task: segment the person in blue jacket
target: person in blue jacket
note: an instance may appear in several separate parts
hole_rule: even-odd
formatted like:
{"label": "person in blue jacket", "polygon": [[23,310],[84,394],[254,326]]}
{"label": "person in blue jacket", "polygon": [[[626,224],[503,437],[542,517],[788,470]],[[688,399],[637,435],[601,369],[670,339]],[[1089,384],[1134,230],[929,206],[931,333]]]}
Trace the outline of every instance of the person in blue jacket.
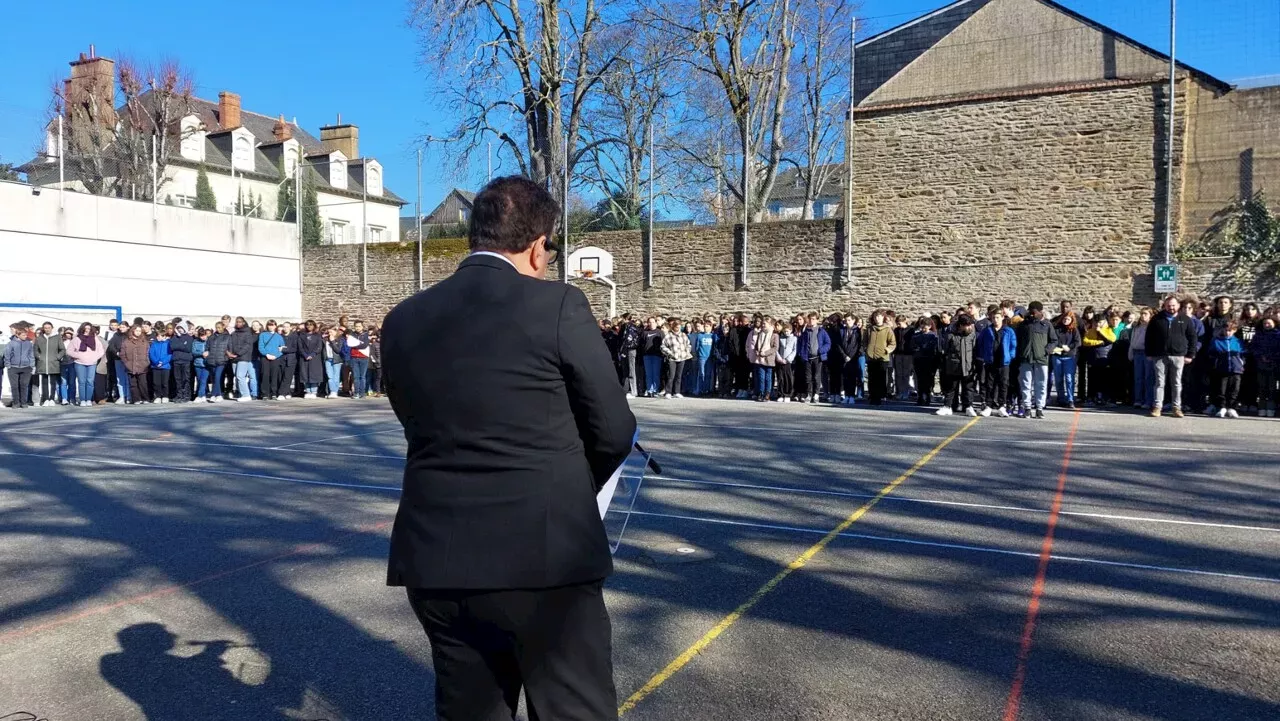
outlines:
{"label": "person in blue jacket", "polygon": [[263,376],[261,383],[261,399],[266,400],[278,400],[280,395],[280,387],[283,380],[284,363],[283,355],[286,344],[285,337],[277,331],[277,323],[273,320],[268,320],[264,331],[258,335],[257,348],[258,354],[262,358]]}
{"label": "person in blue jacket", "polygon": [[831,348],[831,337],[819,324],[819,315],[815,312],[807,315],[805,328],[800,331],[797,343],[797,354],[804,372],[805,391],[801,395],[800,401],[804,403],[806,395],[809,403],[818,403],[821,392],[821,376],[823,364],[826,360]]}
{"label": "person in blue jacket", "polygon": [[1206,353],[1211,375],[1211,406],[1212,414],[1219,418],[1238,418],[1237,405],[1244,368],[1244,348],[1236,334],[1238,327],[1237,321],[1233,319],[1217,327],[1211,340],[1205,343],[1207,347]]}
{"label": "person in blue jacket", "polygon": [[693,396],[697,397],[710,394],[712,385],[711,364],[716,338],[702,321],[694,323],[694,332],[690,337],[693,359],[692,384],[691,391]]}
{"label": "person in blue jacket", "polygon": [[163,327],[156,326],[155,337],[150,341],[149,350],[152,402],[163,404],[169,403],[170,389],[170,377],[173,358],[170,345],[170,338],[174,332],[173,325],[167,325]]}
{"label": "person in blue jacket", "polygon": [[982,385],[985,403],[981,416],[990,417],[993,413],[1001,417],[1008,417],[1007,402],[1010,363],[1016,355],[1017,347],[1016,334],[1012,327],[1005,325],[1003,312],[998,308],[988,313],[988,324],[977,336],[975,351],[975,356],[981,363],[985,377]]}

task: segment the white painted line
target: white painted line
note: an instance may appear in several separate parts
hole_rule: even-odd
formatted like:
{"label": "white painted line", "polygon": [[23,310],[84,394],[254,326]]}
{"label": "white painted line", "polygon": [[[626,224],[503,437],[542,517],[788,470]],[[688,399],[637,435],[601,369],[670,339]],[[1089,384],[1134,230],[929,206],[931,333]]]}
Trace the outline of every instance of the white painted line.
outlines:
{"label": "white painted line", "polygon": [[[269,451],[279,450],[280,448],[218,442],[193,441],[174,438],[143,438],[105,435],[99,434],[90,435],[67,433],[57,433],[23,430],[10,433],[16,436],[23,435],[108,441],[118,441],[128,443],[147,443],[173,445],[189,445],[246,450]],[[308,455],[326,455],[386,459],[403,461],[405,457],[398,455],[372,454],[312,450],[308,449],[304,452]]]}
{"label": "white painted line", "polygon": [[[808,429],[792,427],[731,425],[647,421],[641,420],[640,426],[702,428],[722,430],[741,430],[808,435],[831,435],[843,437],[893,438],[935,441],[945,439],[947,435],[927,435],[903,433],[882,433],[863,431]],[[1273,456],[1280,456],[1280,451],[1271,451],[1240,448],[1145,445],[1127,445],[1122,443],[1074,441],[1073,447],[1095,447],[1116,450],[1144,450],[1168,452],[1194,452],[1220,454]],[[1006,445],[1011,444],[1010,437],[990,438],[975,436],[966,436],[959,441],[974,443],[995,443]],[[1033,445],[1064,446],[1065,440],[1043,440],[1017,439],[1016,446]],[[1011,422],[1011,427],[1022,427]]]}
{"label": "white painted line", "polygon": [[37,458],[59,463],[79,463],[98,466],[107,465],[146,469],[211,474],[308,485],[325,486],[366,490],[379,490],[400,492],[401,488],[397,486],[386,486],[319,481],[273,476],[262,474],[215,469],[149,464],[109,459],[91,458],[66,458],[53,455],[0,451],[1,456],[11,456]]}
{"label": "white painted line", "polygon": [[[1258,526],[1108,513],[1062,510],[1058,515],[1064,515],[1152,523],[1157,523],[1276,533],[1280,533],[1280,528],[1274,527]],[[664,476],[646,475],[645,480],[727,487],[806,495],[818,495],[864,499],[874,498],[877,494],[833,491],[704,480],[673,478]],[[1043,514],[1049,513],[1049,509],[916,498],[893,495],[881,499],[886,502],[914,503]],[[625,476],[630,479],[638,476]]]}
{"label": "white painted line", "polygon": [[[1053,560],[1164,572],[1266,582],[1280,584],[1280,578],[1248,575],[1184,568],[1086,558],[1074,556],[1054,555]],[[849,532],[844,532],[837,535],[848,538],[976,552],[1032,558],[1039,558],[1039,552],[1017,551],[990,547],[899,538]],[[820,535],[826,535],[829,530],[708,518],[651,512],[631,511],[632,515],[644,516],[722,525],[726,525]]]}
{"label": "white painted line", "polygon": [[268,450],[281,450],[305,445],[322,443],[337,440],[363,437],[391,433],[403,433],[403,428],[386,430],[332,437],[289,444],[273,447]]}

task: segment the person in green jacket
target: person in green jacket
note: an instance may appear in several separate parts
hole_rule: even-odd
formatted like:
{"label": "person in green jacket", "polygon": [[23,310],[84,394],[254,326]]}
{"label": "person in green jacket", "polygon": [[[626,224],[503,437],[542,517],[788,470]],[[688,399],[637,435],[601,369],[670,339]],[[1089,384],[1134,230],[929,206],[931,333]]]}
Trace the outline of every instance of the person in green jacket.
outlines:
{"label": "person in green jacket", "polygon": [[61,334],[55,332],[52,322],[45,322],[34,340],[35,372],[40,388],[40,406],[58,406],[61,400],[59,397],[62,361],[66,356],[65,346]]}

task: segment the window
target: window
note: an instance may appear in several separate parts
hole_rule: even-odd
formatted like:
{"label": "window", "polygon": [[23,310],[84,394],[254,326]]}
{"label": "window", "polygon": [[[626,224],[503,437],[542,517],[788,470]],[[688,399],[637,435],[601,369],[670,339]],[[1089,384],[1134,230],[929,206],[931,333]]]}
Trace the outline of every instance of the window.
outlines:
{"label": "window", "polygon": [[385,228],[378,226],[369,226],[369,235],[368,242],[373,243],[379,243],[385,241]]}
{"label": "window", "polygon": [[366,173],[366,190],[369,195],[380,196],[383,194],[381,167],[371,161],[366,161],[365,169]]}
{"label": "window", "polygon": [[234,139],[233,144],[233,156],[232,161],[235,168],[239,170],[250,171],[254,171],[253,143],[250,135],[246,134],[237,134]]}
{"label": "window", "polygon": [[192,208],[194,207],[195,200],[194,196],[190,196],[181,194],[177,194],[173,196],[174,205],[183,207]]}
{"label": "window", "polygon": [[346,160],[341,154],[334,154],[329,157],[330,185],[336,188],[346,189],[347,185],[347,181]]}
{"label": "window", "polygon": [[181,136],[180,143],[180,153],[183,158],[195,161],[203,161],[205,157],[205,135],[201,128],[200,120],[194,116],[187,116],[182,119],[180,127]]}
{"label": "window", "polygon": [[285,171],[285,175],[290,178],[294,177],[295,171],[298,165],[299,159],[299,150],[295,147],[286,147],[284,159]]}
{"label": "window", "polygon": [[782,214],[782,203],[778,201],[774,201],[769,204],[769,210],[770,214],[777,216]]}
{"label": "window", "polygon": [[330,222],[330,244],[341,244],[346,242],[346,238],[348,226],[347,222],[334,220]]}

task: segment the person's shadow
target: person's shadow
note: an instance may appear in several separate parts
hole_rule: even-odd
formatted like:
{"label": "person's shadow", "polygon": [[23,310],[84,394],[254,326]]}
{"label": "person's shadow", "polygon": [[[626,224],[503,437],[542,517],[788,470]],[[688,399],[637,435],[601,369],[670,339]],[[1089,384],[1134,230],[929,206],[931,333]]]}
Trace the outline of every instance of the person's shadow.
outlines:
{"label": "person's shadow", "polygon": [[177,637],[161,623],[142,623],[123,628],[116,636],[122,650],[102,656],[99,666],[101,677],[139,705],[148,721],[216,721],[236,719],[282,719],[286,717],[266,701],[267,695],[257,688],[236,677],[224,663],[223,655],[238,644],[224,640],[194,643],[205,648],[193,656],[174,655]]}

